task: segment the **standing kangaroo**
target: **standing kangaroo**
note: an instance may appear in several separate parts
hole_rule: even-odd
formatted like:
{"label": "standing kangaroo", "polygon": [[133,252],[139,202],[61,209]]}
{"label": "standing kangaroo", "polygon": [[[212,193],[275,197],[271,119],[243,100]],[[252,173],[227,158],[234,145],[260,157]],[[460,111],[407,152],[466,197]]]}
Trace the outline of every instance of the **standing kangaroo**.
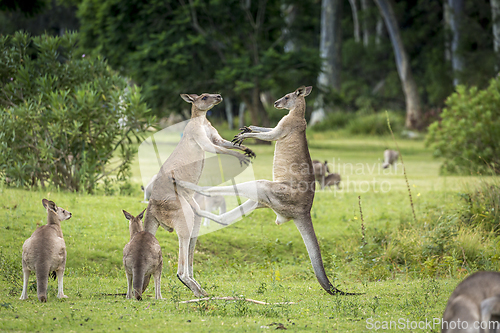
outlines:
{"label": "standing kangaroo", "polygon": [[29,278],[31,271],[35,271],[37,282],[37,294],[40,302],[47,302],[47,289],[49,273],[55,271],[58,281],[58,298],[67,298],[63,291],[63,278],[66,261],[66,249],[60,222],[71,218],[71,213],[59,207],[52,201],[43,198],[42,203],[47,211],[47,224],[37,228],[30,238],[25,241],[23,245],[22,261],[23,277],[23,290],[20,299],[23,300],[28,298],[27,293]]}
{"label": "standing kangaroo", "polygon": [[500,272],[478,272],[468,277],[458,285],[449,298],[446,308],[443,315],[443,320],[441,324],[442,333],[453,333],[457,332],[480,333],[500,332]]}
{"label": "standing kangaroo", "polygon": [[237,195],[246,197],[250,200],[223,215],[218,216],[205,211],[195,211],[201,216],[209,218],[220,223],[229,224],[255,209],[267,207],[272,209],[276,215],[276,224],[281,224],[288,221],[293,220],[302,237],[305,244],[316,276],[321,286],[330,294],[347,295],[332,285],[326,275],[323,264],[320,250],[313,226],[310,213],[315,193],[315,178],[306,138],[306,122],[304,117],[306,105],[305,99],[310,93],[313,87],[306,87],[302,86],[295,91],[286,95],[274,103],[275,108],[290,110],[288,114],[282,118],[275,128],[265,128],[253,126],[245,127],[241,133],[237,135],[233,141],[240,144],[244,139],[253,138],[268,141],[276,141],[273,166],[273,181],[261,180],[242,183],[234,186],[211,187],[202,187],[183,181],[174,180],[181,187],[189,188],[207,196],[216,195]]}
{"label": "standing kangaroo", "polygon": [[[208,295],[193,277],[193,261],[194,251],[202,218],[194,214],[193,209],[199,207],[193,199],[194,191],[175,187],[170,174],[174,174],[175,178],[197,184],[201,176],[204,164],[205,152],[231,155],[237,158],[241,164],[248,164],[250,157],[255,157],[254,153],[244,146],[235,146],[230,142],[222,138],[206,118],[206,112],[223,100],[220,94],[204,94],[199,96],[194,94],[182,94],[181,97],[187,102],[192,104],[191,118],[184,130],[181,140],[161,168],[152,184],[152,190],[149,200],[144,221],[144,229],[154,235],[160,225],[171,233],[175,228],[179,241],[179,253],[177,277],[197,296],[203,296]],[[242,151],[246,154],[241,154],[228,149],[237,149]],[[146,279],[144,285],[150,281]]]}
{"label": "standing kangaroo", "polygon": [[155,299],[162,299],[161,292],[161,275],[163,262],[160,244],[154,235],[148,232],[143,230],[142,220],[144,212],[143,210],[136,218],[124,210],[123,211],[126,219],[129,220],[130,242],[125,245],[123,252],[123,262],[126,273],[128,286],[126,298],[129,299],[135,295],[136,300],[142,300],[142,294],[145,277],[149,280],[151,275],[153,275],[155,286]]}

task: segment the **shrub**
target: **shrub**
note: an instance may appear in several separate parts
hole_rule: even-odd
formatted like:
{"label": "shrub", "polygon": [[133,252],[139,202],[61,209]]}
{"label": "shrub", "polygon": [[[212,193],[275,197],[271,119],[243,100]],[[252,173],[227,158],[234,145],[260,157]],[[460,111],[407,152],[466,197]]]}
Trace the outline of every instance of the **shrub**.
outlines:
{"label": "shrub", "polygon": [[446,173],[456,173],[469,174],[500,173],[500,123],[500,78],[491,79],[489,87],[483,90],[478,90],[476,86],[469,89],[464,86],[458,86],[456,92],[449,96],[446,102],[446,106],[441,115],[442,121],[437,121],[430,125],[426,143],[434,149],[435,155],[445,159],[440,171]]}
{"label": "shrub", "polygon": [[[50,37],[46,35],[35,37],[19,32],[12,36],[0,36],[0,91],[0,144],[2,151],[0,158],[0,174],[17,186],[44,186],[45,182],[73,191],[92,191],[97,181],[108,176],[112,171],[117,173],[118,178],[126,178],[134,153],[134,146],[130,144],[153,120],[147,116],[149,111],[141,96],[138,88],[128,86],[126,79],[115,74],[102,59],[87,57],[76,52],[77,37],[76,33],[68,33],[61,37]],[[109,171],[111,158],[119,158],[114,160],[113,168]]]}
{"label": "shrub", "polygon": [[474,227],[479,226],[488,232],[493,231],[498,234],[500,230],[500,185],[498,181],[492,183],[483,181],[477,189],[461,194],[462,198],[465,200],[466,206],[462,213],[462,218],[466,224]]}
{"label": "shrub", "polygon": [[[354,118],[350,120],[346,128],[350,134],[386,135],[390,133],[387,122],[387,117],[384,111],[379,113],[374,113],[366,115],[360,115],[356,114]],[[400,114],[393,112],[389,112],[389,116],[391,124],[391,127],[394,133],[398,133],[402,131],[404,127],[404,117]]]}
{"label": "shrub", "polygon": [[313,131],[323,131],[340,129],[345,127],[349,122],[349,121],[355,117],[355,113],[343,112],[333,112],[328,114],[323,121],[312,126]]}

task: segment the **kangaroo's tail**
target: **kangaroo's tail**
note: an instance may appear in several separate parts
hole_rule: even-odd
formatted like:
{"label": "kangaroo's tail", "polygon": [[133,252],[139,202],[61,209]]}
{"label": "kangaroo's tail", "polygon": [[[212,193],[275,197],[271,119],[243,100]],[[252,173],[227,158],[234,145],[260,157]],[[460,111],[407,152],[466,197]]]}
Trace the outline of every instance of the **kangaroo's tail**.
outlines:
{"label": "kangaroo's tail", "polygon": [[45,265],[38,265],[36,268],[37,291],[37,295],[40,302],[47,302],[47,290],[49,274],[49,268]]}
{"label": "kangaroo's tail", "polygon": [[142,300],[142,294],[144,289],[144,280],[145,278],[144,273],[144,269],[142,263],[137,263],[139,264],[136,264],[133,270],[133,289],[135,297],[138,300]]}

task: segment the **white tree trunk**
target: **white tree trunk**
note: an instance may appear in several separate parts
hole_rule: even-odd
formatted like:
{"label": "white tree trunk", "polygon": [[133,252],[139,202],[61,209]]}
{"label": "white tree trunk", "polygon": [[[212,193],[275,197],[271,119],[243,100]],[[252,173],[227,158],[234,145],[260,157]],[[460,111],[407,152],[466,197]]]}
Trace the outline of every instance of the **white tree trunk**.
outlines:
{"label": "white tree trunk", "polygon": [[353,18],[354,32],[354,38],[356,43],[359,43],[360,41],[360,32],[358,16],[358,11],[357,7],[356,0],[349,0],[349,1],[351,8]]}
{"label": "white tree trunk", "polygon": [[320,54],[323,60],[322,71],[318,78],[318,82],[321,86],[328,87],[332,87],[336,89],[340,89],[341,46],[341,9],[342,1],[338,0],[322,0],[321,25],[320,48]]}
{"label": "white tree trunk", "polygon": [[361,9],[363,14],[362,19],[363,40],[363,46],[368,47],[371,35],[370,29],[369,28],[369,24],[368,11],[370,7],[368,0],[361,0]]}
{"label": "white tree trunk", "polygon": [[390,0],[375,0],[375,1],[383,17],[392,42],[398,73],[399,74],[405,96],[406,106],[406,127],[410,129],[418,129],[421,122],[421,105],[416,83],[414,80],[410,66],[409,57],[403,45],[397,21]]}
{"label": "white tree trunk", "polygon": [[384,24],[383,19],[381,15],[378,15],[377,19],[376,28],[376,37],[375,41],[376,45],[380,45],[381,43],[382,38],[384,29]]}
{"label": "white tree trunk", "polygon": [[497,58],[495,69],[498,71],[499,69],[500,47],[500,0],[490,0],[492,16],[492,20],[493,24],[492,25],[494,44],[494,50],[496,54]]}
{"label": "white tree trunk", "polygon": [[225,100],[224,98],[226,117],[227,117],[228,125],[228,126],[231,131],[234,127],[233,117],[232,110],[232,102],[230,98],[226,98]]}
{"label": "white tree trunk", "polygon": [[454,78],[453,83],[455,86],[459,84],[458,74],[463,70],[463,59],[459,51],[459,47],[461,40],[461,27],[460,27],[462,19],[464,7],[464,0],[448,0],[448,4],[450,8],[450,28],[452,33],[451,50],[451,57],[452,67],[454,74]]}

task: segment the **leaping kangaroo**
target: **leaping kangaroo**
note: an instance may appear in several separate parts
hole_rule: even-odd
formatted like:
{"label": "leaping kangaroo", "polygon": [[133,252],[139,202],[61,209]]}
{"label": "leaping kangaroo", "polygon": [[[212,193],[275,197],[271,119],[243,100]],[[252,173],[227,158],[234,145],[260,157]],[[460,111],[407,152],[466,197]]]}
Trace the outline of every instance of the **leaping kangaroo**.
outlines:
{"label": "leaping kangaroo", "polygon": [[[197,204],[193,199],[194,191],[177,187],[172,181],[171,173],[177,179],[197,184],[199,180],[204,166],[205,152],[232,155],[239,159],[240,164],[248,164],[251,157],[255,157],[253,151],[243,146],[235,146],[230,142],[222,138],[217,131],[206,118],[207,111],[222,101],[221,95],[205,93],[199,96],[195,94],[182,94],[181,97],[187,102],[192,104],[191,118],[184,130],[182,139],[162,166],[152,184],[152,189],[144,221],[144,230],[155,235],[159,225],[171,233],[175,228],[179,241],[179,253],[177,277],[197,296],[206,296],[207,294],[193,277],[193,259],[195,247],[201,222],[201,217],[195,214],[192,207],[199,209]],[[241,154],[228,149],[237,149],[242,151],[246,154]],[[144,290],[149,282],[149,277],[144,280]]]}
{"label": "leaping kangaroo", "polygon": [[323,264],[320,250],[313,226],[310,213],[315,193],[315,180],[311,158],[309,152],[306,138],[305,97],[310,94],[312,87],[306,87],[302,86],[295,91],[286,95],[273,104],[278,109],[289,109],[289,114],[283,117],[275,128],[265,128],[254,126],[246,127],[234,139],[235,144],[241,144],[246,138],[254,138],[267,141],[276,141],[273,166],[273,181],[259,180],[238,184],[234,186],[210,187],[201,187],[182,180],[175,179],[176,183],[181,187],[189,188],[207,196],[216,195],[236,195],[243,196],[249,199],[240,206],[222,215],[217,215],[204,211],[196,210],[197,214],[220,223],[229,224],[257,208],[271,208],[276,214],[276,224],[281,224],[288,221],[293,220],[302,237],[307,249],[315,274],[321,286],[330,294],[350,295],[333,286],[326,275]]}

